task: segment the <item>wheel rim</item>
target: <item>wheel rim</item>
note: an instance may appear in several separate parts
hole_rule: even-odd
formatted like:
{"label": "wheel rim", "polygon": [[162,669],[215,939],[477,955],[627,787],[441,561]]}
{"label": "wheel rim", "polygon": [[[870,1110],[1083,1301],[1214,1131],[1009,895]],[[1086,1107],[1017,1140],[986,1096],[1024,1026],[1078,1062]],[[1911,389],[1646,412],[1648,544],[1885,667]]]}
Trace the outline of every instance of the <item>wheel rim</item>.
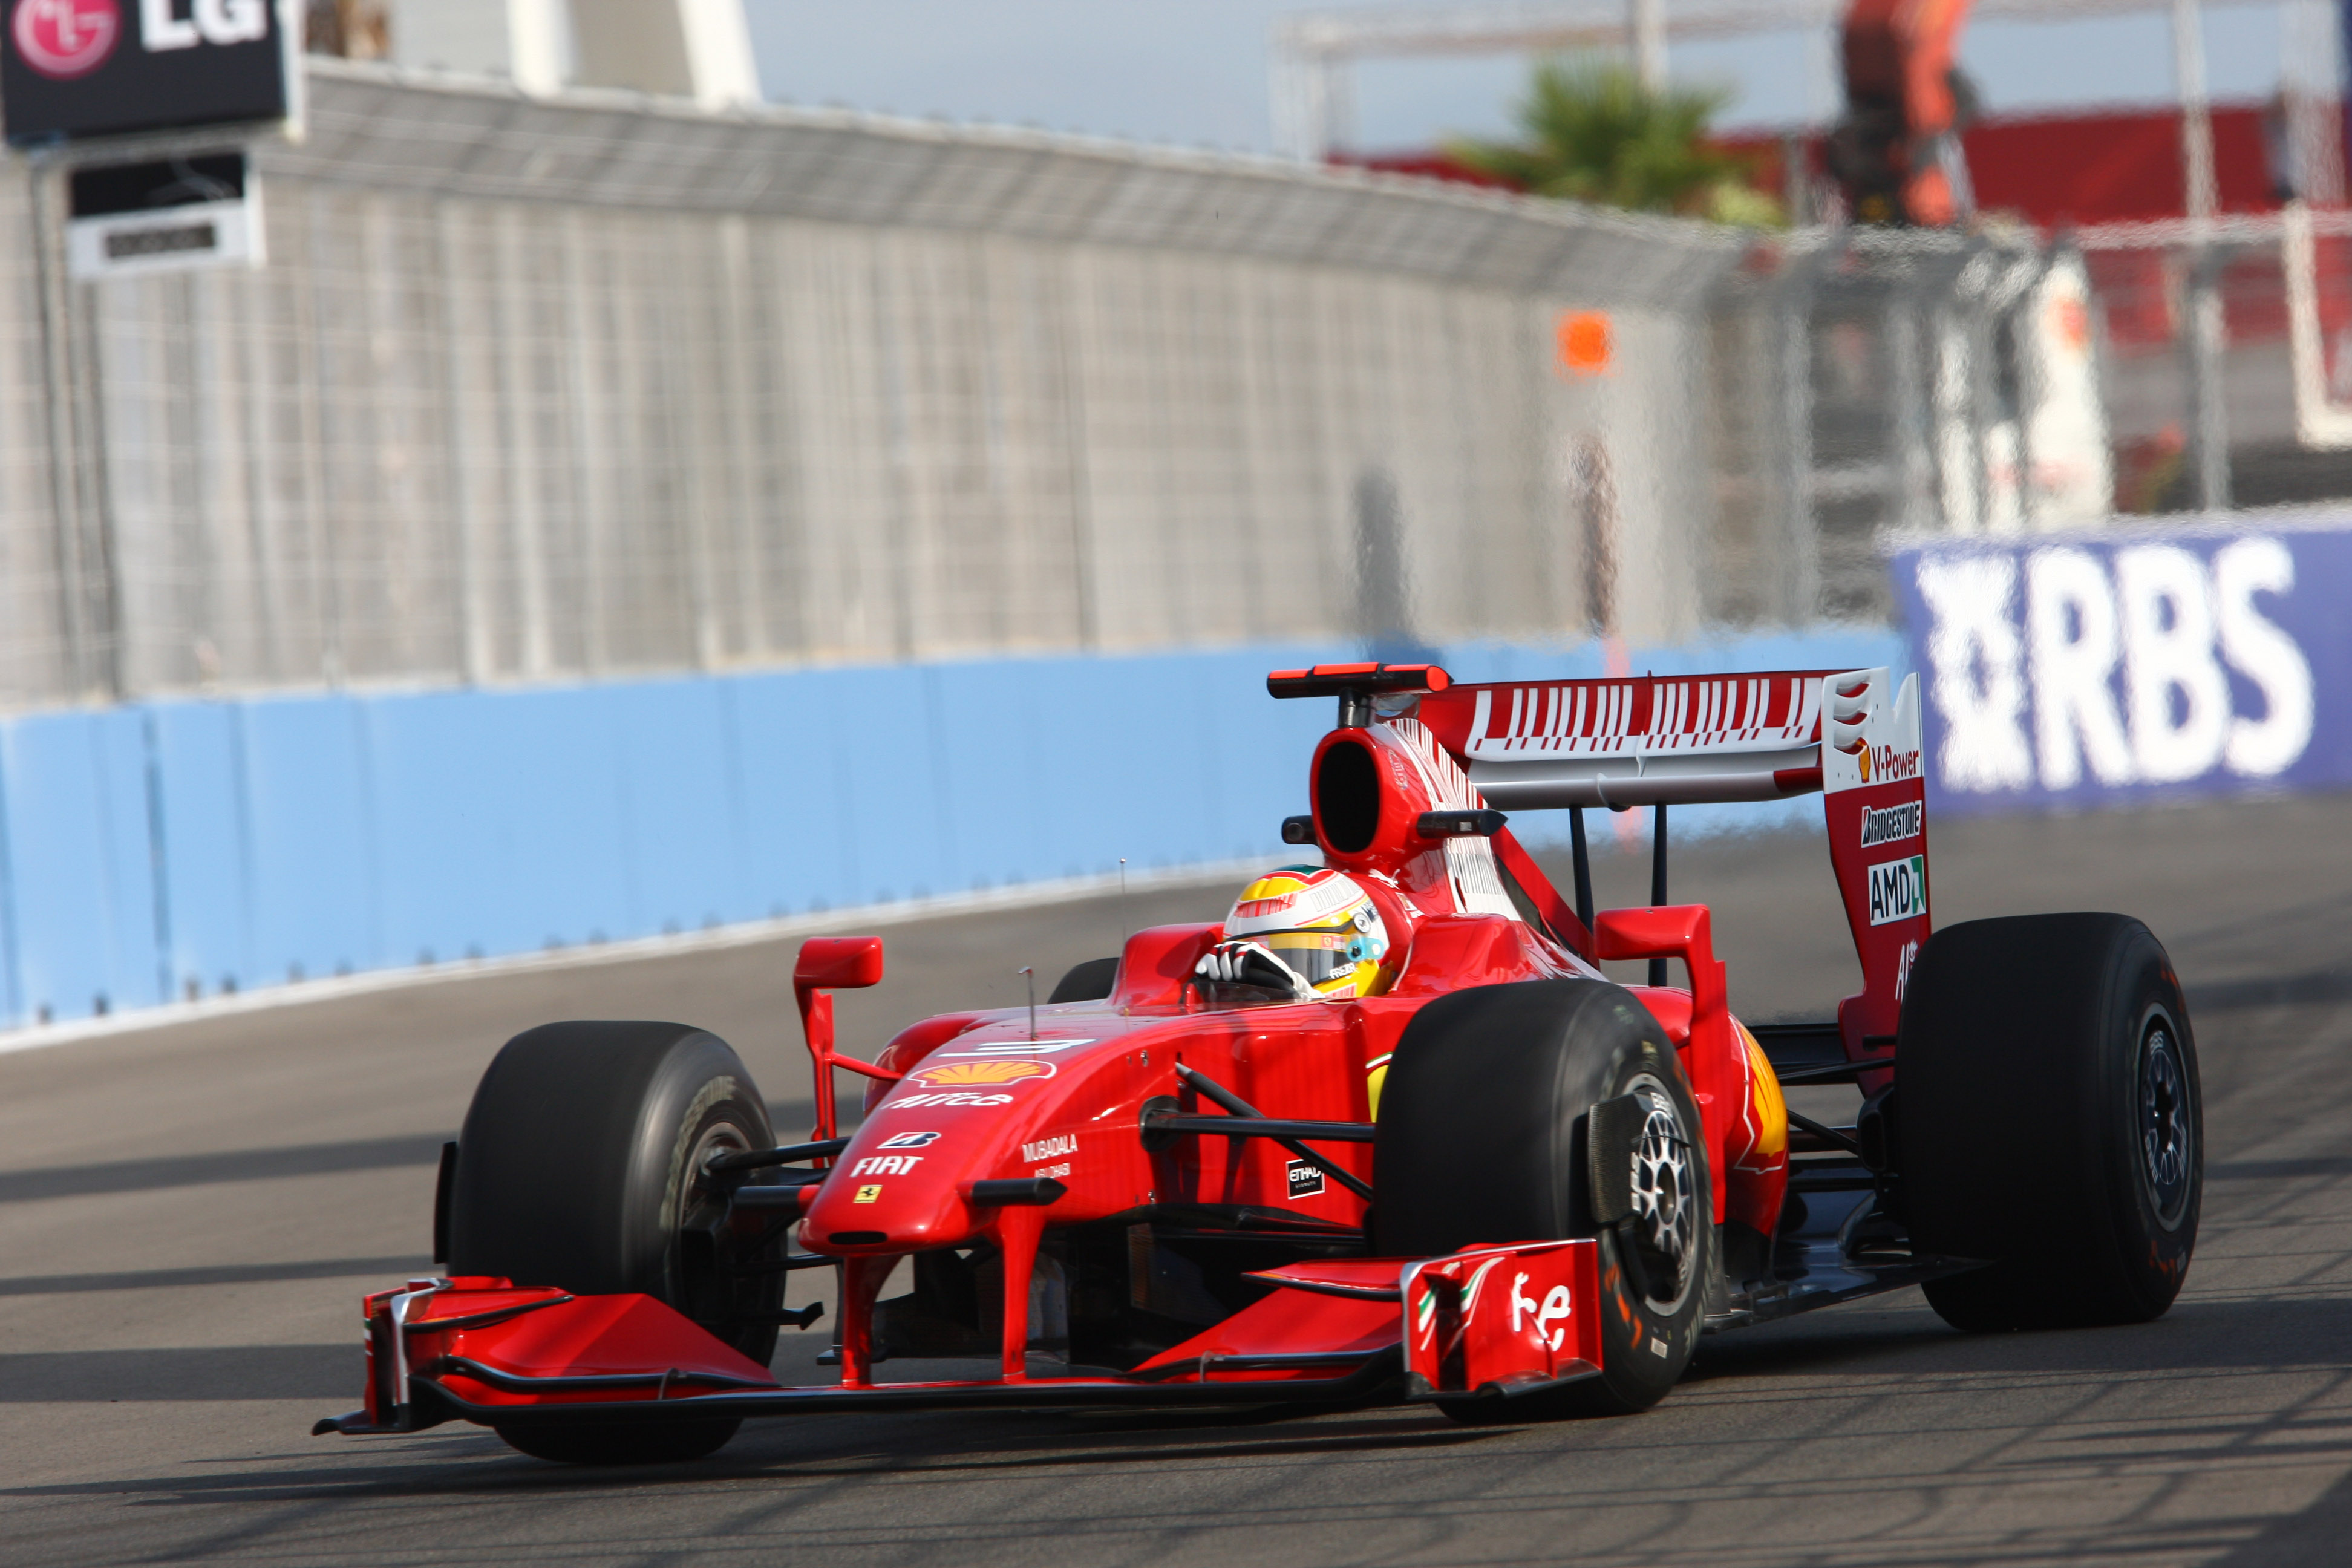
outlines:
{"label": "wheel rim", "polygon": [[1620,1237],[1630,1240],[1648,1282],[1644,1295],[1653,1309],[1668,1312],[1680,1306],[1689,1289],[1696,1249],[1696,1170],[1692,1144],[1671,1094],[1656,1079],[1643,1077],[1629,1091],[1639,1097],[1647,1115],[1632,1153],[1631,1187],[1633,1212],[1620,1226]]}
{"label": "wheel rim", "polygon": [[708,1173],[709,1162],[720,1155],[749,1151],[755,1146],[750,1135],[731,1121],[719,1120],[705,1128],[698,1137],[682,1173],[685,1190],[678,1194],[669,1251],[674,1302],[688,1317],[730,1342],[742,1339],[744,1314],[762,1310],[762,1285],[741,1272],[741,1238],[732,1233],[728,1215],[730,1183]]}
{"label": "wheel rim", "polygon": [[710,1162],[720,1155],[748,1152],[752,1146],[747,1134],[731,1121],[716,1121],[703,1131],[691,1152],[685,1167],[686,1191],[680,1194],[677,1210],[681,1224],[702,1205],[712,1202],[725,1203],[728,1186],[708,1171]]}
{"label": "wheel rim", "polygon": [[2144,1027],[2138,1057],[2137,1105],[2140,1174],[2158,1220],[2168,1229],[2179,1224],[2187,1207],[2196,1158],[2194,1113],[2185,1070],[2172,1022],[2159,1012]]}

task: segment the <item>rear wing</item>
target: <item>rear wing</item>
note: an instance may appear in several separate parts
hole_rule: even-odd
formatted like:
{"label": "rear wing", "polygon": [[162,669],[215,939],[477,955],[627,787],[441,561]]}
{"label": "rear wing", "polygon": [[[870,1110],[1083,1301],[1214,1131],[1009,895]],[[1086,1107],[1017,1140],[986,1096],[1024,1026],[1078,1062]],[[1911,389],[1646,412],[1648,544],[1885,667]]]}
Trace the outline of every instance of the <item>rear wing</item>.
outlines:
{"label": "rear wing", "polygon": [[[1801,671],[1748,675],[1454,685],[1422,698],[1417,716],[1463,764],[1486,801],[1503,811],[1767,801],[1822,788],[1822,734],[1825,682],[1835,671]],[[1838,677],[1848,687],[1874,672]]]}
{"label": "rear wing", "polygon": [[[1839,1006],[1839,1025],[1849,1059],[1891,1047],[1910,966],[1930,931],[1920,701],[1916,673],[1895,689],[1887,668],[1457,684],[1437,667],[1351,664],[1282,672],[1268,680],[1276,696],[1339,695],[1342,726],[1410,710],[1464,769],[1482,803],[1505,811],[1655,807],[1654,901],[1664,902],[1665,806],[1761,802],[1822,792],[1832,861],[1864,973],[1864,989]],[[1579,915],[1590,920],[1578,821]],[[1524,880],[1533,863],[1513,856],[1513,871]]]}

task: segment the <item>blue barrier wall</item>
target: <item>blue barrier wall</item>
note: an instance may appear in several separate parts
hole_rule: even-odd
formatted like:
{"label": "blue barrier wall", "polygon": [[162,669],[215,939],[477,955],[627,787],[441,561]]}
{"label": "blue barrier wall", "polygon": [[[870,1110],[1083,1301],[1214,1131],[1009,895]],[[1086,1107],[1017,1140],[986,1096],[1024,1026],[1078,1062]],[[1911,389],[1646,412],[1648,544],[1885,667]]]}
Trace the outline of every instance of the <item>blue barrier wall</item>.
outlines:
{"label": "blue barrier wall", "polygon": [[[530,951],[1082,875],[1281,855],[1279,819],[1305,808],[1305,762],[1330,719],[1328,703],[1269,700],[1265,670],[1351,655],[1344,648],[1265,647],[1139,658],[1063,658],[696,676],[569,686],[175,700],[28,715],[0,723],[0,1005],[13,1026],[348,972]],[[1832,630],[1633,651],[1633,671],[1861,667],[1901,661],[1892,633]],[[1604,674],[1601,648],[1482,645],[1443,651],[1444,662],[1465,680]],[[1682,831],[1818,816],[1816,803],[1685,812]],[[1541,843],[1549,822],[1528,818],[1525,837]]]}

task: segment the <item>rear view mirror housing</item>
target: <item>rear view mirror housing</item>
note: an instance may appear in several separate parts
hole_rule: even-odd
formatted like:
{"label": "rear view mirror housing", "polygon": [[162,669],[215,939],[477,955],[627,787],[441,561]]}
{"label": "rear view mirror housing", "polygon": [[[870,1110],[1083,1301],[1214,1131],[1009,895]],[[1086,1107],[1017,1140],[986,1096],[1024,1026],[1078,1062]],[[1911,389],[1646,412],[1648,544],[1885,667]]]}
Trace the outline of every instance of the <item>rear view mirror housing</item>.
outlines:
{"label": "rear view mirror housing", "polygon": [[879,936],[811,939],[802,944],[793,977],[797,989],[831,990],[871,987],[880,982],[884,973],[884,942]]}

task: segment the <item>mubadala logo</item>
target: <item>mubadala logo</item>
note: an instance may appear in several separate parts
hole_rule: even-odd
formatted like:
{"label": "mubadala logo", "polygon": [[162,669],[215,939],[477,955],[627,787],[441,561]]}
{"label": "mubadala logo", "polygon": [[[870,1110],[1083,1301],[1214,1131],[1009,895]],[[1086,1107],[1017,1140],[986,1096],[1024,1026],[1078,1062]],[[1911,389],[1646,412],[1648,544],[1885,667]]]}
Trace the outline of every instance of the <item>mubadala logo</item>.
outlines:
{"label": "mubadala logo", "polygon": [[1066,1134],[1022,1143],[1022,1156],[1024,1162],[1034,1163],[1075,1153],[1077,1145],[1075,1135]]}
{"label": "mubadala logo", "polygon": [[1863,847],[1868,847],[1917,837],[1922,829],[1924,808],[1923,803],[1915,802],[1882,810],[1866,809],[1863,815],[1860,843]]}
{"label": "mubadala logo", "polygon": [[1924,915],[1927,910],[1926,857],[1914,856],[1907,858],[1874,865],[1868,868],[1868,905],[1870,922],[1873,926]]}

